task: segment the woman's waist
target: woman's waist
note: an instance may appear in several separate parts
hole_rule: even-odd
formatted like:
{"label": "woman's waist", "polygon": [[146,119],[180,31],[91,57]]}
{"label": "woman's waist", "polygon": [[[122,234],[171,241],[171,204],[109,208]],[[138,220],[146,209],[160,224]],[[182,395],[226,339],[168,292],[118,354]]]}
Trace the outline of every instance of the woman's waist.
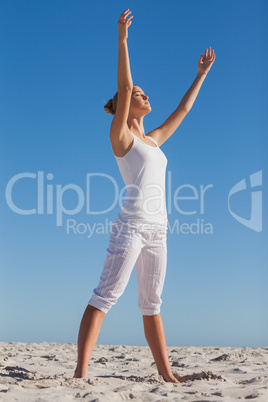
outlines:
{"label": "woman's waist", "polygon": [[140,213],[140,214],[127,212],[121,209],[116,218],[114,222],[115,224],[119,224],[127,226],[130,228],[135,229],[159,231],[163,231],[167,232],[167,221],[168,223],[166,211],[162,214],[149,215]]}

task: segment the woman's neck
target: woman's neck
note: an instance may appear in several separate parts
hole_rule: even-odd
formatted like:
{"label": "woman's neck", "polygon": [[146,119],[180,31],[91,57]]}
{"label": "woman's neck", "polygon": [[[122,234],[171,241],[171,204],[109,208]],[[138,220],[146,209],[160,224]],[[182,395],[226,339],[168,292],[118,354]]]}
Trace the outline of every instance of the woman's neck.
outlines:
{"label": "woman's neck", "polygon": [[143,124],[143,117],[142,117],[138,119],[137,118],[129,119],[127,122],[127,124],[129,128],[129,130],[135,134],[139,135],[141,137],[145,137],[145,132]]}

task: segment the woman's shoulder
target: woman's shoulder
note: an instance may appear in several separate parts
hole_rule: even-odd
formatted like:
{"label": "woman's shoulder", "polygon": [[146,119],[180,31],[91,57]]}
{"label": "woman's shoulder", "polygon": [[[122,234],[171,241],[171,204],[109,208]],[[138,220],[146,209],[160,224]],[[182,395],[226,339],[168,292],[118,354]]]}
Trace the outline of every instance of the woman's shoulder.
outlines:
{"label": "woman's shoulder", "polygon": [[133,144],[134,140],[132,132],[127,128],[125,131],[117,133],[111,133],[111,130],[110,133],[110,139],[112,147],[113,152],[116,157],[123,157],[131,148]]}

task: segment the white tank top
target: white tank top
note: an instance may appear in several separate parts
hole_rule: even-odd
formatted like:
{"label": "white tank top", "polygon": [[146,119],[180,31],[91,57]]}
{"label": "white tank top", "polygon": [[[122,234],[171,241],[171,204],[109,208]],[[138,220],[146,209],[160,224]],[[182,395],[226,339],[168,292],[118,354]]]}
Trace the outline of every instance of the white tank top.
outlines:
{"label": "white tank top", "polygon": [[[167,231],[167,216],[165,190],[165,180],[167,161],[166,157],[153,137],[147,136],[156,146],[152,146],[145,143],[138,137],[132,133],[134,141],[130,150],[122,157],[115,156],[121,175],[126,187],[121,190],[121,210],[116,218],[125,222],[136,223],[143,223],[163,225]],[[126,198],[122,201],[125,195],[127,189]]]}

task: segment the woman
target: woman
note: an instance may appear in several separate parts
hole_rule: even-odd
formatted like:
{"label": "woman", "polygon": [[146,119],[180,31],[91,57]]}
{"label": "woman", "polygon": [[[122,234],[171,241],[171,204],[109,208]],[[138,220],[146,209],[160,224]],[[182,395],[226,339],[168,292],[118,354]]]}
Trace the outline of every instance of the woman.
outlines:
{"label": "woman", "polygon": [[159,147],[173,134],[192,107],[202,84],[215,59],[214,50],[205,51],[205,55],[200,54],[197,76],[177,108],[161,126],[145,135],[143,123],[143,119],[151,110],[148,97],[139,86],[133,85],[130,69],[127,44],[128,28],[132,24],[129,8],[120,15],[118,23],[119,36],[118,79],[118,93],[105,105],[105,111],[114,115],[110,130],[110,137],[112,149],[127,189],[127,194],[121,209],[112,226],[107,253],[99,283],[92,296],[82,318],[78,338],[78,359],[74,377],[79,378],[87,377],[89,360],[97,340],[104,316],[122,294],[127,284],[134,265],[137,277],[138,305],[143,317],[145,336],[155,361],[159,374],[168,382],[178,382],[171,370],[168,356],[163,325],[160,312],[161,296],[165,277],[167,257],[166,237],[167,227],[167,215],[165,201],[165,176],[167,159]]}

